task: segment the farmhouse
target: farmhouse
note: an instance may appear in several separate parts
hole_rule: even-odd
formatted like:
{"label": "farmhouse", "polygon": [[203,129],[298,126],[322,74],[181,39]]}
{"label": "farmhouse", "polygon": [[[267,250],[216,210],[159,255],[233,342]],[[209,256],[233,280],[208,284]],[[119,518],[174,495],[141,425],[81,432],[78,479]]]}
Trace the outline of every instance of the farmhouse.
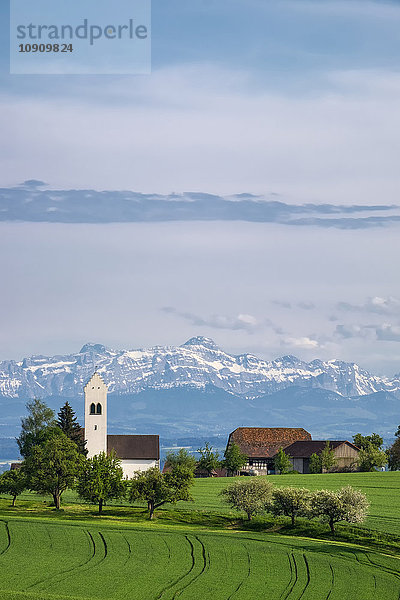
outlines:
{"label": "farmhouse", "polygon": [[253,470],[263,474],[274,472],[274,458],[281,447],[285,448],[295,442],[302,441],[309,441],[312,439],[311,434],[302,428],[270,428],[248,427],[239,427],[232,432],[229,436],[227,446],[233,443],[237,444],[242,452],[248,456],[248,462],[243,471],[247,472]]}
{"label": "farmhouse", "polygon": [[[327,441],[316,441],[312,440],[311,434],[302,428],[273,428],[239,427],[232,432],[229,436],[227,447],[233,443],[237,444],[242,452],[248,456],[248,462],[242,470],[244,472],[256,472],[260,474],[269,474],[275,472],[274,459],[280,448],[283,448],[286,454],[291,457],[293,468],[301,473],[309,473],[310,458],[313,453],[320,454]],[[330,447],[333,451],[337,462],[336,468],[356,470],[356,463],[359,451],[358,447],[347,441],[330,441]]]}
{"label": "farmhouse", "polygon": [[84,388],[85,404],[85,436],[89,458],[102,452],[110,453],[113,449],[120,460],[123,471],[125,477],[131,478],[135,471],[148,469],[155,466],[159,467],[159,435],[107,435],[107,396],[108,388],[99,373],[95,372]]}

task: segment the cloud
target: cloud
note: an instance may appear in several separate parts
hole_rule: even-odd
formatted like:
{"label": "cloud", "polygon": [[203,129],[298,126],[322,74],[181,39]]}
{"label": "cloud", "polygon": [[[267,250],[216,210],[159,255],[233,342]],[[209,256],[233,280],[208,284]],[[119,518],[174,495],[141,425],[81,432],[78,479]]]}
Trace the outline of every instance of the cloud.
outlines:
{"label": "cloud", "polygon": [[391,341],[400,342],[400,326],[394,326],[390,324],[383,324],[376,328],[376,334],[377,340],[384,341]]}
{"label": "cloud", "polygon": [[400,314],[400,299],[392,296],[385,297],[375,296],[373,297],[369,297],[364,303],[358,304],[353,304],[345,302],[339,302],[336,307],[338,310],[352,312],[366,312],[384,315],[393,315]]}
{"label": "cloud", "polygon": [[316,307],[314,303],[310,302],[303,302],[305,301],[297,303],[297,307],[302,309],[305,310],[314,310]]}
{"label": "cloud", "polygon": [[318,341],[309,337],[301,337],[297,338],[292,337],[282,340],[282,345],[284,345],[307,350],[319,348],[320,346]]}
{"label": "cloud", "polygon": [[259,323],[254,316],[247,314],[239,314],[236,316],[232,317],[221,315],[212,315],[208,317],[202,317],[189,312],[180,311],[172,307],[164,307],[160,310],[168,314],[174,315],[188,321],[194,326],[207,327],[218,329],[237,330],[243,330],[252,333],[264,325]]}
{"label": "cloud", "polygon": [[[136,189],[144,192],[169,194],[173,190],[202,190],[224,195],[246,192],[266,195],[273,190],[301,202],[353,204],[355,197],[362,197],[364,205],[375,204],[377,197],[384,198],[387,205],[397,201],[399,182],[397,151],[399,144],[398,128],[394,125],[400,98],[400,74],[393,72],[353,71],[349,74],[331,73],[299,94],[282,89],[277,91],[245,71],[200,64],[159,69],[147,78],[114,78],[69,85],[64,91],[65,95],[43,97],[26,94],[3,94],[0,99],[0,123],[3,145],[0,155],[0,170],[7,175],[10,184],[30,176],[42,178],[52,186],[106,189]],[[304,221],[299,217],[299,224],[319,224],[316,220]],[[327,217],[322,225],[335,226]],[[46,144],[41,142],[45,130]],[[376,153],[377,146],[380,150],[378,162]]]}
{"label": "cloud", "polygon": [[358,338],[369,339],[375,341],[389,341],[400,342],[400,326],[387,323],[376,325],[371,324],[367,325],[348,325],[340,324],[336,326],[335,335],[341,338],[346,339]]}

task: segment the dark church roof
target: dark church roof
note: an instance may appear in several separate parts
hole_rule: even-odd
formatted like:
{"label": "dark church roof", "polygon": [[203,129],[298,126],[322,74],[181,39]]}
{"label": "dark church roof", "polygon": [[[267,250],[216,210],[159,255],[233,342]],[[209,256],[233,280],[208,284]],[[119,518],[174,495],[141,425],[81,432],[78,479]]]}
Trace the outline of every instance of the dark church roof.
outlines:
{"label": "dark church roof", "polygon": [[109,454],[113,449],[119,459],[148,459],[159,460],[160,456],[159,451],[159,435],[107,435],[107,450]]}
{"label": "dark church roof", "polygon": [[[320,454],[325,447],[327,441],[314,440],[310,441],[298,441],[285,448],[285,453],[294,458],[309,458],[313,453]],[[351,447],[358,452],[360,449],[350,442],[346,441],[329,441],[330,449],[334,450],[343,444],[347,444]]]}
{"label": "dark church roof", "polygon": [[250,458],[272,458],[279,451],[280,447],[286,448],[288,446],[299,440],[311,440],[311,434],[302,428],[271,428],[249,427],[239,427],[230,434],[228,444],[235,443],[239,446],[242,452]]}

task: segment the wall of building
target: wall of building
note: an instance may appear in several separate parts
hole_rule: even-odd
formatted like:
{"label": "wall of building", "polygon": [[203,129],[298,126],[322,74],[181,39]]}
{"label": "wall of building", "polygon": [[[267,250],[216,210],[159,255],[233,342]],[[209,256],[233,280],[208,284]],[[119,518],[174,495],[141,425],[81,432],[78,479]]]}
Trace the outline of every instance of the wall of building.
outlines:
{"label": "wall of building", "polygon": [[335,449],[334,453],[337,463],[335,468],[338,469],[349,468],[355,470],[357,469],[357,463],[359,452],[348,444],[343,444]]}
{"label": "wall of building", "polygon": [[124,473],[125,478],[131,479],[136,471],[144,471],[152,467],[156,467],[159,468],[159,460],[151,459],[145,459],[141,460],[137,459],[125,459],[121,461],[121,465]]}
{"label": "wall of building", "polygon": [[[85,397],[85,439],[87,440],[88,458],[98,454],[107,451],[107,387],[101,377],[98,373],[95,373],[86,385],[84,389]],[[91,414],[90,408],[93,403],[97,409],[97,405],[101,405],[101,414]]]}

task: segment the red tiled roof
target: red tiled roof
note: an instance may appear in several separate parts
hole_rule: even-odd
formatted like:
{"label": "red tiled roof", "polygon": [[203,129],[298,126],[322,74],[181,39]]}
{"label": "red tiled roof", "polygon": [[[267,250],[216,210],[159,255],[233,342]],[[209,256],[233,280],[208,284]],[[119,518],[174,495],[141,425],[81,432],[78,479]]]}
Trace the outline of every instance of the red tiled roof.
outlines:
{"label": "red tiled roof", "polygon": [[[294,458],[309,458],[313,453],[320,454],[325,447],[326,443],[326,440],[323,441],[319,440],[313,440],[311,441],[298,441],[285,448],[285,453]],[[329,440],[330,449],[334,450],[343,444],[347,444],[359,452],[359,448],[350,442],[346,441],[333,441]]]}
{"label": "red tiled roof", "polygon": [[240,447],[241,451],[250,458],[271,458],[279,451],[280,447],[285,448],[295,442],[301,440],[311,440],[311,434],[302,428],[268,428],[246,427],[239,427],[230,434],[228,444],[235,443]]}

